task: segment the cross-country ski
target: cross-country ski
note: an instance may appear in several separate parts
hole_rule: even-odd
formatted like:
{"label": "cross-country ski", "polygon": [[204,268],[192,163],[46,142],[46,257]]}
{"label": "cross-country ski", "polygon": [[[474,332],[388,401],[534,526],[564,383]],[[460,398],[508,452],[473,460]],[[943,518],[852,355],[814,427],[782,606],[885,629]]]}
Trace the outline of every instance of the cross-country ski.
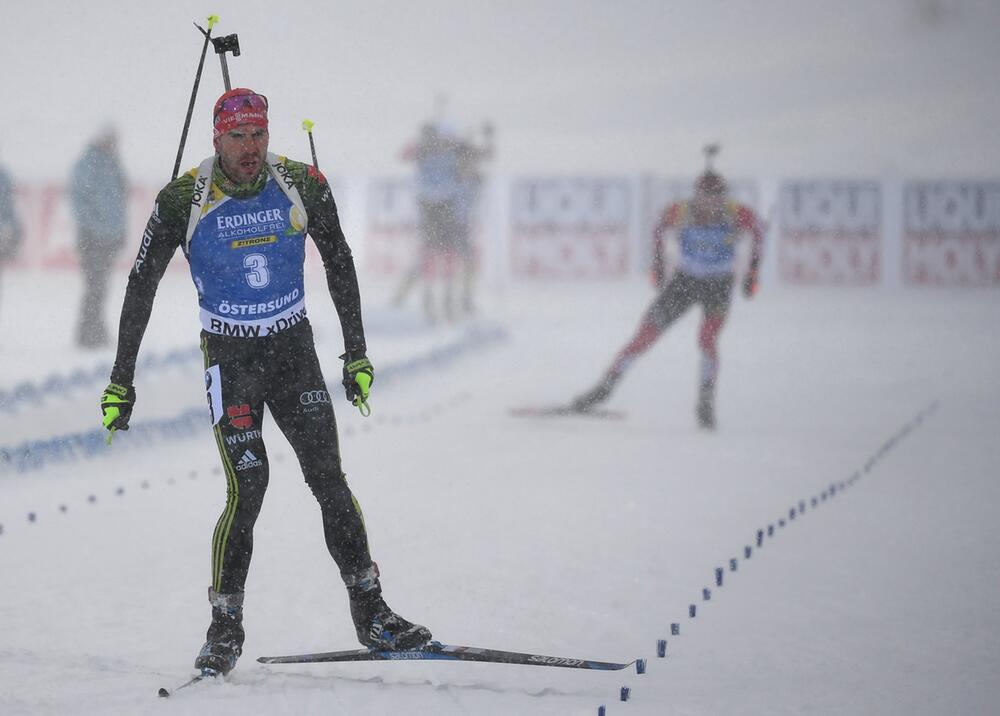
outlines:
{"label": "cross-country ski", "polygon": [[612,420],[622,420],[628,415],[625,411],[597,407],[582,409],[576,408],[570,405],[553,405],[551,406],[526,406],[511,408],[507,411],[512,417],[537,418],[573,417]]}
{"label": "cross-country ski", "polygon": [[187,681],[172,689],[164,687],[159,688],[158,692],[158,696],[162,698],[167,698],[178,691],[185,689],[203,681],[221,678],[219,674],[210,670],[204,670],[200,673]]}
{"label": "cross-country ski", "polygon": [[622,670],[635,663],[635,660],[624,662],[612,662],[578,658],[560,657],[432,642],[423,648],[412,650],[361,649],[295,655],[259,657],[258,662],[268,664],[285,664],[362,661],[417,661],[426,660],[483,662],[501,664],[554,667],[593,670]]}

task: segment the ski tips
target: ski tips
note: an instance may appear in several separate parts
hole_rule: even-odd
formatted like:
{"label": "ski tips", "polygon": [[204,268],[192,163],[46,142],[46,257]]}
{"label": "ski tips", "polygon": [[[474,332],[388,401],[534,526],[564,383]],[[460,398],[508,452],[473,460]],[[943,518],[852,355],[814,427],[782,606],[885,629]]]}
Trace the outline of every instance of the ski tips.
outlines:
{"label": "ski tips", "polygon": [[[184,689],[203,680],[212,680],[220,677],[221,673],[213,669],[207,668],[202,668],[200,673],[181,685],[176,687],[173,691]],[[173,692],[164,687],[160,687],[157,693],[160,698],[169,698]]]}

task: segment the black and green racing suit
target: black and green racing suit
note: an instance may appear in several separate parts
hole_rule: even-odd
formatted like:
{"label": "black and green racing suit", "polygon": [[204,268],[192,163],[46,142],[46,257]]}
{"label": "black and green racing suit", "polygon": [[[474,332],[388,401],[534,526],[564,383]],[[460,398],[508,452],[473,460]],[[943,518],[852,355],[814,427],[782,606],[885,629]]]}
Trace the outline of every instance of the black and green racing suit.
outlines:
{"label": "black and green racing suit", "polygon": [[[246,337],[203,329],[201,340],[214,433],[227,482],[227,500],[212,537],[212,590],[220,594],[242,594],[252,553],[254,526],[268,482],[269,462],[261,431],[265,404],[295,452],[306,481],[320,505],[326,544],[348,586],[372,575],[372,566],[362,514],[342,471],[334,411],[315,350],[312,332],[303,307],[281,330]],[[120,385],[132,386],[139,347],[149,320],[157,287],[176,249],[181,247],[195,274],[197,255],[187,234],[198,173],[196,168],[168,184],[158,195],[129,278],[120,321],[117,356],[110,380]],[[366,355],[357,276],[351,252],[341,227],[337,207],[325,177],[312,167],[279,156],[284,171],[279,175],[295,184],[308,218],[308,231],[323,259],[329,290],[339,315],[348,360]],[[231,207],[254,201],[276,177],[266,169],[251,184],[235,185],[220,171],[216,158],[209,189]],[[281,234],[227,243],[224,248],[234,252],[268,239],[277,244],[286,239]],[[203,286],[196,280],[200,299]]]}

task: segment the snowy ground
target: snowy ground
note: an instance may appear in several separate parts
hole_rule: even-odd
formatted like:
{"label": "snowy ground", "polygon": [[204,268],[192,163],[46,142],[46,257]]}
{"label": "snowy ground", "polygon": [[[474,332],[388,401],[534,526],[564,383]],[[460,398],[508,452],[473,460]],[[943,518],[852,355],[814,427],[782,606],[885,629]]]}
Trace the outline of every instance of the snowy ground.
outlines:
{"label": "snowy ground", "polygon": [[[767,286],[752,304],[738,299],[723,336],[718,432],[706,435],[694,428],[697,318],[689,314],[633,370],[609,405],[628,412],[622,421],[511,418],[509,407],[560,402],[591,384],[632,330],[651,293],[644,283],[521,285],[486,297],[481,325],[502,326],[507,337],[429,368],[416,358],[465,339],[464,328],[424,330],[411,314],[394,315],[383,307],[391,287],[363,281],[373,362],[396,371],[373,391],[374,416],[364,421],[344,402],[337,404],[346,471],[364,510],[389,603],[402,614],[427,624],[442,641],[606,660],[649,659],[647,675],[474,664],[404,663],[264,667],[253,660],[261,654],[354,647],[345,595],[323,545],[317,509],[280,434],[265,427],[274,460],[247,591],[245,657],[224,684],[201,685],[166,702],[155,691],[184,681],[208,623],[209,542],[226,491],[209,431],[139,447],[123,435],[102,455],[24,472],[0,465],[0,714],[594,714],[605,703],[608,714],[990,714],[998,709],[1000,538],[994,507],[1000,503],[1000,295],[995,291],[791,290]],[[5,275],[0,286],[0,391],[110,362],[110,352],[80,353],[69,340],[79,290],[76,275]],[[103,379],[11,409],[0,404],[0,448],[93,429]],[[138,374],[135,424],[204,406],[200,364],[194,359]],[[161,288],[143,353],[195,348],[197,315],[188,276],[172,271]],[[309,304],[328,378],[338,379],[339,331],[320,280],[310,275]],[[756,533],[770,524],[775,532],[756,548]],[[655,657],[658,638],[668,639],[666,659]],[[935,400],[938,406],[920,425],[912,422]],[[115,291],[108,312],[116,317],[121,293]],[[724,567],[724,585],[716,588],[714,568]],[[628,685],[633,698],[622,704],[618,689]],[[822,500],[830,485],[848,484]]]}

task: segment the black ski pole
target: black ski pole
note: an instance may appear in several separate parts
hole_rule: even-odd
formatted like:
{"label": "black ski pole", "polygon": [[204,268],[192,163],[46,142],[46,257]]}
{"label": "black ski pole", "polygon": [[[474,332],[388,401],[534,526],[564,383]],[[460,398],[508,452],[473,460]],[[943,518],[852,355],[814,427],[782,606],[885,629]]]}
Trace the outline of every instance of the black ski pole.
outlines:
{"label": "black ski pole", "polygon": [[232,52],[234,57],[241,56],[238,37],[235,33],[227,36],[212,38],[212,42],[216,53],[219,55],[226,93],[232,89],[229,74],[226,56],[226,52]]}
{"label": "black ski pole", "polygon": [[195,23],[196,27],[202,32],[205,38],[193,86],[176,158],[171,180],[177,179],[188,132],[193,112],[208,45],[211,38],[211,31],[214,25],[219,19],[217,15],[209,15],[208,20],[208,32],[203,29]]}
{"label": "black ski pole", "polygon": [[312,131],[314,124],[311,120],[304,119],[302,123],[302,128],[307,132],[314,166],[317,170],[319,169],[316,151]]}

